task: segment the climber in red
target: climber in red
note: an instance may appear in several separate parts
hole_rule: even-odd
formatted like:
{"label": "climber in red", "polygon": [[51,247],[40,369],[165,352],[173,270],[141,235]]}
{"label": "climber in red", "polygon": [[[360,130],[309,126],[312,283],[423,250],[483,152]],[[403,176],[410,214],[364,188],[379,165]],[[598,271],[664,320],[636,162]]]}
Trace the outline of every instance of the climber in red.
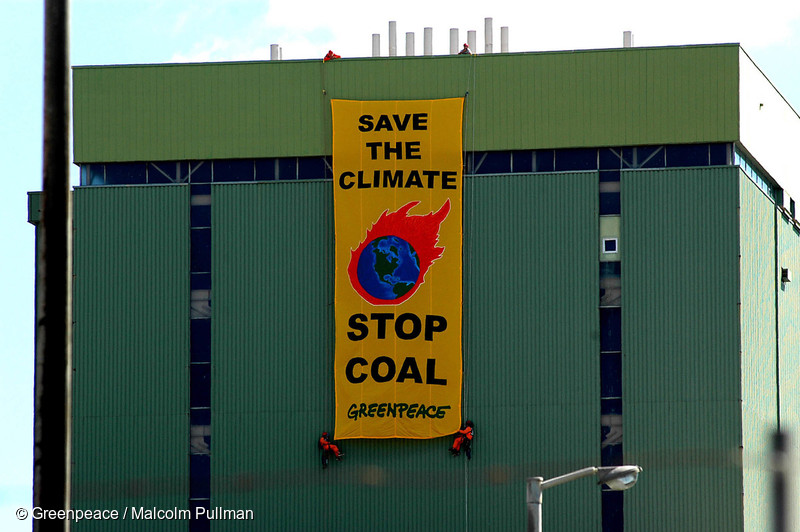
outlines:
{"label": "climber in red", "polygon": [[336,460],[340,461],[344,455],[337,446],[328,439],[328,432],[323,432],[318,443],[320,449],[322,449],[322,458],[323,468],[327,467],[329,455],[333,454]]}
{"label": "climber in red", "polygon": [[341,58],[341,56],[337,54],[336,54],[331,50],[329,50],[329,51],[323,59],[323,62],[326,62],[335,59]]}
{"label": "climber in red", "polygon": [[459,456],[461,448],[463,448],[468,459],[471,459],[471,445],[474,434],[474,424],[469,420],[465,423],[465,427],[457,432],[452,446],[449,450],[453,456]]}

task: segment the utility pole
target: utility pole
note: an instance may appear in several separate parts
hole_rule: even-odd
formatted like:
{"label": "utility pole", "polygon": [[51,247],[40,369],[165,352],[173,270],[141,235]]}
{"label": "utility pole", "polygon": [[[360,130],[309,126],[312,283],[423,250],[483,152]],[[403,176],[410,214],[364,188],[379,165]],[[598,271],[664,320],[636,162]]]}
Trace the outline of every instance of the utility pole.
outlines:
{"label": "utility pole", "polygon": [[[37,264],[37,290],[34,423],[33,506],[48,510],[65,510],[69,508],[71,340],[71,275],[69,174],[68,170],[69,122],[69,79],[68,0],[45,0],[43,164],[43,182],[41,228]],[[69,531],[68,520],[33,519],[33,531]]]}

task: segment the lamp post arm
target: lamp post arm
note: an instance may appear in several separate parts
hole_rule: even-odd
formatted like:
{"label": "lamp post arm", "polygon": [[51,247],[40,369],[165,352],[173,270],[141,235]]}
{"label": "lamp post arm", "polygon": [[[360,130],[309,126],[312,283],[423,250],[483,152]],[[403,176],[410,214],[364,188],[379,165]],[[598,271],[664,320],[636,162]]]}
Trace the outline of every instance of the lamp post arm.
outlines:
{"label": "lamp post arm", "polygon": [[596,475],[598,471],[598,467],[589,467],[571,472],[561,476],[546,480],[541,483],[541,488],[542,490],[569,482],[581,478]]}

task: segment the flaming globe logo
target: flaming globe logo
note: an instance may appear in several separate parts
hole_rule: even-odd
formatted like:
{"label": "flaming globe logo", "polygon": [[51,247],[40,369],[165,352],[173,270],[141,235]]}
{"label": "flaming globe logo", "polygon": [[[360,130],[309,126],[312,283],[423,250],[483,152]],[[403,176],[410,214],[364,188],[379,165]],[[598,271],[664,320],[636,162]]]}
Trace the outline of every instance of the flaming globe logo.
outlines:
{"label": "flaming globe logo", "polygon": [[422,215],[409,215],[408,212],[421,202],[413,200],[391,214],[385,210],[368,231],[365,238],[356,249],[351,251],[348,273],[351,285],[362,298],[374,305],[397,305],[409,299],[424,282],[425,275],[433,262],[441,257],[444,251],[444,247],[437,247],[440,226],[450,212],[449,198],[438,211]]}

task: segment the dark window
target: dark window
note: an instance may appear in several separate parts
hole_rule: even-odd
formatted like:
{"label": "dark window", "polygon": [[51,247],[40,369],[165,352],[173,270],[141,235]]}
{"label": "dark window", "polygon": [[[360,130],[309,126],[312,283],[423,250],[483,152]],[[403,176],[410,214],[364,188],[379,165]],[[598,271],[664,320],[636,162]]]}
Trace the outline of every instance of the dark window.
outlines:
{"label": "dark window", "polygon": [[207,319],[194,319],[190,321],[190,358],[191,362],[210,362],[211,354],[211,320]]}
{"label": "dark window", "polygon": [[331,179],[333,178],[332,167],[332,157],[328,156],[324,156],[325,170],[325,179]]}
{"label": "dark window", "polygon": [[190,163],[183,161],[162,161],[148,163],[148,183],[153,184],[178,183],[183,183],[189,181],[190,167]]}
{"label": "dark window", "polygon": [[89,186],[97,186],[105,184],[105,165],[101,164],[93,164],[91,165],[85,165],[82,169],[82,184]]}
{"label": "dark window", "polygon": [[533,153],[530,151],[512,151],[512,171],[515,173],[529,173],[533,171]]}
{"label": "dark window", "polygon": [[202,517],[197,519],[193,518],[199,514],[197,508],[206,508],[206,516],[210,511],[210,500],[206,499],[207,500],[190,500],[189,502],[191,519],[189,523],[189,532],[210,532],[210,525],[212,521],[204,517]]}
{"label": "dark window", "polygon": [[621,213],[621,201],[620,192],[600,192],[599,197],[599,215],[617,215]]}
{"label": "dark window", "polygon": [[140,184],[146,184],[146,165],[143,163],[118,163],[114,164],[106,164],[106,184],[113,185]]}
{"label": "dark window", "polygon": [[299,179],[323,179],[325,175],[325,160],[321,157],[305,157],[301,158],[298,158],[297,162],[298,166],[298,175]]}
{"label": "dark window", "polygon": [[534,152],[535,162],[535,172],[553,172],[555,167],[555,150],[537,150]]}
{"label": "dark window", "polygon": [[191,273],[190,280],[190,286],[191,290],[211,290],[211,273]]}
{"label": "dark window", "polygon": [[716,166],[731,165],[730,150],[730,144],[710,144],[710,165]]}
{"label": "dark window", "polygon": [[[602,528],[602,532],[624,532],[623,491],[614,491],[604,487],[601,498]],[[623,464],[610,464],[608,465],[624,465]]]}
{"label": "dark window", "polygon": [[180,181],[176,181],[175,172],[176,162],[158,162],[156,163],[148,163],[147,167],[148,175],[148,183],[153,184],[162,184],[175,183]]}
{"label": "dark window", "polygon": [[192,363],[190,366],[190,407],[210,407],[211,389],[211,365],[208,363]]}
{"label": "dark window", "polygon": [[618,253],[618,240],[615,238],[607,238],[603,240],[603,253]]}
{"label": "dark window", "polygon": [[665,167],[664,150],[662,146],[646,146],[642,147],[629,147],[621,149],[623,168],[630,168],[634,169],[643,168],[661,168]]}
{"label": "dark window", "polygon": [[597,169],[597,149],[561,149],[555,151],[555,171],[572,171],[593,170]]}
{"label": "dark window", "polygon": [[612,262],[600,262],[600,306],[619,306],[621,303],[621,286],[620,261],[614,261]]}
{"label": "dark window", "polygon": [[[622,451],[623,449],[622,444],[609,444],[611,445],[601,446],[601,465],[605,467],[612,466],[617,466],[624,465],[623,460]],[[606,438],[607,434],[603,434],[603,438]],[[607,429],[602,432],[607,432]],[[609,493],[608,491],[603,493]]]}
{"label": "dark window", "polygon": [[201,454],[190,454],[190,499],[210,498],[210,480],[211,468],[209,455]]}
{"label": "dark window", "polygon": [[195,272],[207,272],[211,271],[211,228],[203,229],[191,229],[191,249],[190,253],[191,259],[190,271]]}
{"label": "dark window", "polygon": [[[621,171],[619,170],[601,170],[599,173],[599,183],[619,183],[620,179]],[[618,184],[616,190],[619,190],[619,185]],[[601,185],[601,189],[603,188]]]}
{"label": "dark window", "polygon": [[666,165],[669,167],[683,167],[706,166],[709,164],[709,144],[697,144],[695,145],[675,145],[666,147]]}
{"label": "dark window", "polygon": [[222,160],[213,162],[213,182],[249,182],[254,181],[254,162],[251,160]]}
{"label": "dark window", "polygon": [[192,228],[201,227],[209,227],[211,224],[211,205],[191,205],[190,210],[190,223]]}
{"label": "dark window", "polygon": [[599,170],[618,170],[622,168],[622,166],[619,149],[605,148],[601,148],[599,151]]}
{"label": "dark window", "polygon": [[261,159],[255,161],[255,177],[256,181],[271,181],[275,180],[277,161],[276,159]]}
{"label": "dark window", "polygon": [[212,179],[212,162],[200,161],[198,162],[193,162],[189,163],[190,183],[211,183]]}
{"label": "dark window", "polygon": [[618,399],[601,399],[601,416],[612,415],[622,415],[622,399],[616,398]]}
{"label": "dark window", "polygon": [[211,185],[203,184],[192,184],[190,187],[190,195],[211,195]]}
{"label": "dark window", "polygon": [[282,158],[278,160],[278,173],[277,178],[281,180],[297,180],[297,159],[293,157],[291,158]]}
{"label": "dark window", "polygon": [[211,410],[207,408],[194,408],[190,410],[190,425],[211,425]]}
{"label": "dark window", "polygon": [[622,357],[621,353],[604,353],[600,355],[601,369],[601,397],[606,398],[610,398],[621,397],[622,393],[622,375],[621,373]]}
{"label": "dark window", "polygon": [[511,172],[511,156],[510,152],[485,152],[481,157],[477,158],[476,163],[475,174],[505,174]]}
{"label": "dark window", "polygon": [[621,351],[621,308],[600,308],[600,337],[601,351]]}

